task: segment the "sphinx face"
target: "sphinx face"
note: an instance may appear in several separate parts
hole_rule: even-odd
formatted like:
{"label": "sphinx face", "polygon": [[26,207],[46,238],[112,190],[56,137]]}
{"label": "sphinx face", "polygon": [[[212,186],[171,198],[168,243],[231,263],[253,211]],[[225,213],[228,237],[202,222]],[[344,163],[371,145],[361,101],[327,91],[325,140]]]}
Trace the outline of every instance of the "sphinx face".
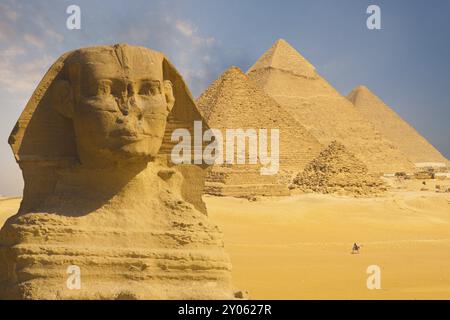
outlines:
{"label": "sphinx face", "polygon": [[171,83],[163,80],[162,62],[161,57],[158,53],[138,47],[113,47],[109,50],[79,52],[73,62],[69,62],[69,74],[74,104],[72,118],[81,161],[87,162],[93,159],[109,157],[114,160],[121,159],[150,158],[157,154],[161,145],[166,125],[167,117],[174,102]]}

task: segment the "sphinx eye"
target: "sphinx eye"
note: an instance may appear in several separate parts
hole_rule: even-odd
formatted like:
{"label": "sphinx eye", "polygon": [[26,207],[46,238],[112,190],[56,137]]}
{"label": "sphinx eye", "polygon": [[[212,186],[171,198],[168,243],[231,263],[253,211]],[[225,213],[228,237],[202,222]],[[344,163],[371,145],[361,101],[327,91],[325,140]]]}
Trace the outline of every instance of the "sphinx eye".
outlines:
{"label": "sphinx eye", "polygon": [[147,95],[151,96],[159,94],[161,94],[160,82],[158,81],[147,81],[142,83],[139,92],[140,95]]}

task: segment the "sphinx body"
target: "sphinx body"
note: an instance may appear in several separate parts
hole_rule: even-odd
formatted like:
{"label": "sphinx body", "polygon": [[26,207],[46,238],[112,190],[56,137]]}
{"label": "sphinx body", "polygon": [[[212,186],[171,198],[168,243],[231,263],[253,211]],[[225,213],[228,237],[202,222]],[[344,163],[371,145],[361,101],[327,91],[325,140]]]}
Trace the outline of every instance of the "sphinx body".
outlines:
{"label": "sphinx body", "polygon": [[[173,166],[167,156],[170,145],[166,138],[173,128],[201,119],[190,94],[178,72],[162,54],[145,48],[125,45],[116,45],[80,49],[62,56],[49,70],[31,98],[15,127],[9,141],[25,180],[24,196],[19,212],[8,220],[0,232],[0,299],[230,299],[234,297],[230,273],[231,265],[224,250],[221,232],[208,218],[201,196],[205,169],[195,166]],[[68,283],[70,266],[78,267],[81,286],[73,288]]]}

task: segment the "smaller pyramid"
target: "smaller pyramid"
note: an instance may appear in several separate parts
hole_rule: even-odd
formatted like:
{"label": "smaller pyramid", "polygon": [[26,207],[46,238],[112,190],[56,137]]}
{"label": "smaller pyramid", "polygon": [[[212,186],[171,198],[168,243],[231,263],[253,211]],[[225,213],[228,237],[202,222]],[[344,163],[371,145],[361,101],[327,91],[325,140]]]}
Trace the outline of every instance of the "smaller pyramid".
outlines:
{"label": "smaller pyramid", "polygon": [[365,118],[372,123],[374,127],[395,144],[395,146],[408,156],[411,161],[416,164],[423,163],[448,163],[447,159],[419,133],[393,110],[388,106],[377,96],[365,86],[360,85],[351,91],[347,98],[354,104]]}
{"label": "smaller pyramid", "polygon": [[377,177],[370,175],[367,166],[355,156],[342,144],[334,140],[330,145],[319,154],[319,156],[309,163],[305,170],[296,177],[293,182],[294,186],[305,192],[329,193],[350,194],[348,195],[358,196],[374,194],[384,191],[383,182]]}
{"label": "smaller pyramid", "polygon": [[208,89],[198,98],[197,103],[200,112],[210,128],[221,129],[225,138],[225,129],[253,129],[257,130],[262,129],[279,129],[279,173],[272,176],[260,176],[260,165],[214,165],[212,170],[207,179],[206,193],[237,196],[258,195],[280,195],[280,185],[286,190],[294,174],[302,170],[324,147],[302,125],[295,121],[292,115],[280,106],[250,79],[238,67],[231,67],[212,83]]}

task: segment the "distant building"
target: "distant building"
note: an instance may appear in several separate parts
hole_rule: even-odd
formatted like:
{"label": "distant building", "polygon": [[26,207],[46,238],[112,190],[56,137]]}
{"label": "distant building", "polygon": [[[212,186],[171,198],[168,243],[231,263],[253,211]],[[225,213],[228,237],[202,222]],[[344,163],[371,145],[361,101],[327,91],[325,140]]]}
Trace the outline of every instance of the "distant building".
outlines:
{"label": "distant building", "polygon": [[414,164],[417,170],[422,171],[427,171],[442,172],[447,170],[447,166],[445,163],[441,162],[418,162]]}

